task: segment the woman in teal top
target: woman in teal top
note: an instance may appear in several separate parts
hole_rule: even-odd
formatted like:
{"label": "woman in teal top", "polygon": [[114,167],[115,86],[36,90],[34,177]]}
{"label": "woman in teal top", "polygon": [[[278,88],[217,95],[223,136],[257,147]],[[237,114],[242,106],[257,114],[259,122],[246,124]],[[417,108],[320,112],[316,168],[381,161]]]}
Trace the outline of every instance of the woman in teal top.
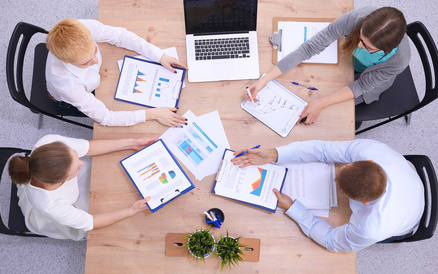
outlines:
{"label": "woman in teal top", "polygon": [[253,100],[258,92],[270,81],[293,68],[305,60],[321,52],[340,37],[345,37],[341,46],[344,55],[354,55],[355,71],[361,74],[355,81],[326,96],[321,96],[309,102],[302,114],[302,118],[307,117],[305,124],[310,124],[314,123],[323,109],[331,105],[349,100],[355,99],[356,104],[364,102],[368,104],[378,99],[381,93],[389,88],[393,83],[397,75],[404,71],[410,60],[410,52],[409,39],[406,34],[406,21],[401,11],[392,7],[377,8],[373,7],[363,7],[345,14],[335,20],[327,27],[301,45],[298,49],[287,55],[262,78],[249,86],[252,95],[250,99],[245,90],[245,98]]}

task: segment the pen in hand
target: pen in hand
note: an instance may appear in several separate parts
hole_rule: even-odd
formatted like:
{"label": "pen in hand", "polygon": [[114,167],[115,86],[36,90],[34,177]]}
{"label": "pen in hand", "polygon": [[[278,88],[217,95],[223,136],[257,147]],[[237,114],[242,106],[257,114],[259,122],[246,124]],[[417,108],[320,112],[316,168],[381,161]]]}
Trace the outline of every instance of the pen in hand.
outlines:
{"label": "pen in hand", "polygon": [[[247,151],[245,151],[235,156],[234,158],[239,157],[249,152]],[[252,148],[250,149],[256,149],[260,147],[260,145],[258,145]]]}
{"label": "pen in hand", "polygon": [[254,106],[254,102],[251,98],[252,96],[250,91],[248,87],[246,87],[246,90],[251,102],[253,103]]}

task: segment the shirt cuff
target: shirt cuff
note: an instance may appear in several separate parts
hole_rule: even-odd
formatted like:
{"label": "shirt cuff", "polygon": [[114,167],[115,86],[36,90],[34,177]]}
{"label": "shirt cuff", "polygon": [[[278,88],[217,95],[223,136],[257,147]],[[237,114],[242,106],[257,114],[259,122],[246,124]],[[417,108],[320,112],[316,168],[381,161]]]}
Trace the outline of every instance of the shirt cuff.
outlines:
{"label": "shirt cuff", "polygon": [[147,121],[146,120],[146,110],[137,110],[139,111],[134,111],[134,116],[135,124],[143,122]]}
{"label": "shirt cuff", "polygon": [[153,61],[154,59],[157,63],[161,63],[160,62],[161,57],[165,54],[164,50],[159,49],[161,48],[157,48],[153,50],[152,55]]}
{"label": "shirt cuff", "polygon": [[296,221],[300,220],[306,214],[308,209],[296,199],[292,205],[285,213],[287,215],[291,218]]}
{"label": "shirt cuff", "polygon": [[275,148],[276,149],[278,154],[278,158],[277,163],[285,163],[290,162],[290,155],[288,146],[284,146]]}

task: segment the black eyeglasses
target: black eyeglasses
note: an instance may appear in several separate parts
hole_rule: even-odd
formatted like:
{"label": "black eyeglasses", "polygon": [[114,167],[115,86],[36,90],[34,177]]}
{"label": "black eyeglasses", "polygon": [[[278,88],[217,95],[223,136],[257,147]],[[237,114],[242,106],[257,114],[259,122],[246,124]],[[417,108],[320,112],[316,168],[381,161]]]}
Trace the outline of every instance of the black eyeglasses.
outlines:
{"label": "black eyeglasses", "polygon": [[379,49],[371,50],[370,50],[363,40],[360,38],[361,36],[360,30],[359,32],[359,39],[360,41],[363,45],[365,49],[369,52],[370,52],[370,54],[376,53],[376,52],[380,51]]}

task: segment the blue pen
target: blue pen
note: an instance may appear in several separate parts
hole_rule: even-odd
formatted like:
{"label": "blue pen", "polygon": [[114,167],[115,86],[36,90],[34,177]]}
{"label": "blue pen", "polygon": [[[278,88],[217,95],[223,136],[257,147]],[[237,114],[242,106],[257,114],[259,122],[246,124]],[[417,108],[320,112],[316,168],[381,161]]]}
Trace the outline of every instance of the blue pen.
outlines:
{"label": "blue pen", "polygon": [[[235,156],[234,158],[239,157],[249,152],[247,151],[245,151]],[[250,149],[256,149],[260,147],[260,145],[258,145],[252,148]]]}
{"label": "blue pen", "polygon": [[301,84],[296,82],[292,82],[292,84],[298,85],[306,88],[310,90],[319,90],[317,88]]}
{"label": "blue pen", "polygon": [[218,213],[217,218],[220,224],[224,223],[223,222],[221,219],[219,214]]}
{"label": "blue pen", "polygon": [[210,211],[210,215],[212,216],[214,223],[214,225],[217,227],[215,228],[219,228],[221,227],[219,221],[218,221],[214,212]]}

